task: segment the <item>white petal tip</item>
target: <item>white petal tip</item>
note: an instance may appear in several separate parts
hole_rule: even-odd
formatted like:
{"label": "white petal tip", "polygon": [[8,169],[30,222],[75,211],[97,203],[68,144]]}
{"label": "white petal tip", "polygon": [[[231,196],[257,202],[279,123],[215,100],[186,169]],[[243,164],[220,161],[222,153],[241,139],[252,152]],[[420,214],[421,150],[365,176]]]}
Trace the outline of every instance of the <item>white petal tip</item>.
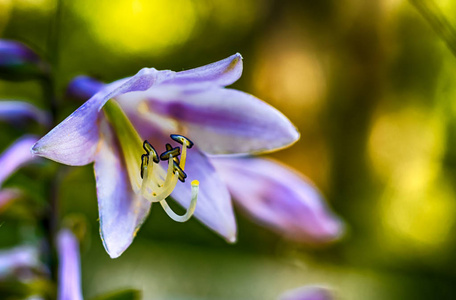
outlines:
{"label": "white petal tip", "polygon": [[236,234],[234,234],[232,235],[227,237],[226,240],[228,243],[233,244],[237,242],[237,238]]}
{"label": "white petal tip", "polygon": [[108,256],[109,255],[111,259],[115,259],[119,257],[121,257],[119,256],[123,253],[112,253],[108,252]]}

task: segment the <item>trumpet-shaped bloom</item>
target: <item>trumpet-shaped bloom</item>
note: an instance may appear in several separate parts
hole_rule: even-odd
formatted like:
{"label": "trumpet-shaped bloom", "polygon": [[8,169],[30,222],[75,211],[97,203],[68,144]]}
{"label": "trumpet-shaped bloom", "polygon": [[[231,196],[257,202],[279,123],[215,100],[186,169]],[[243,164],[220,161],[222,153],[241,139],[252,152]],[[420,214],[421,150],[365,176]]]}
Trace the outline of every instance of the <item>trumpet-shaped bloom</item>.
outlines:
{"label": "trumpet-shaped bloom", "polygon": [[295,171],[272,160],[257,158],[213,158],[212,161],[221,175],[236,203],[246,214],[259,223],[294,241],[312,243],[322,243],[331,241],[340,237],[343,232],[343,223],[330,211],[320,193],[310,181]]}
{"label": "trumpet-shaped bloom", "polygon": [[[137,230],[148,214],[151,202],[160,202],[166,211],[172,216],[164,199],[170,194],[183,206],[190,209],[200,221],[230,241],[234,241],[236,237],[236,227],[229,193],[206,154],[241,154],[268,151],[287,146],[297,140],[299,135],[293,125],[281,113],[262,101],[248,94],[224,87],[236,81],[242,73],[242,58],[238,53],[221,61],[195,69],[179,72],[143,69],[134,76],[106,85],[66,119],[35,144],[33,153],[65,164],[78,166],[94,162],[100,218],[100,231],[106,249],[111,257],[118,257],[131,243]],[[163,169],[159,162],[158,153],[163,153],[161,159],[167,162]],[[165,144],[169,142],[182,144],[182,149]],[[195,208],[196,193],[199,205]],[[178,178],[185,183],[177,183]]]}

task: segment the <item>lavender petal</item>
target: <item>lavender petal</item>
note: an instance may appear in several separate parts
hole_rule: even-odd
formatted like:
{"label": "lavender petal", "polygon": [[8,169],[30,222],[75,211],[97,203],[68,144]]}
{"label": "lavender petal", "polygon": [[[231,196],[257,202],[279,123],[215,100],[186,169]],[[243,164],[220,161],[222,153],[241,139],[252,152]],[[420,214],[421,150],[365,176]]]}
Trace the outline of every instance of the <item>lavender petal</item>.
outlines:
{"label": "lavender petal", "polygon": [[144,68],[132,77],[119,80],[107,85],[36,143],[32,150],[34,154],[65,164],[77,166],[88,164],[94,160],[97,148],[99,137],[98,122],[100,111],[106,102],[110,99],[127,92],[136,91],[143,91],[164,80],[170,76],[170,71],[160,71]]}
{"label": "lavender petal", "polygon": [[35,159],[30,152],[30,150],[33,145],[38,139],[37,137],[29,135],[30,136],[24,136],[17,140],[3,152],[0,156],[0,187],[6,178],[16,171],[21,166]]}
{"label": "lavender petal", "polygon": [[57,236],[57,250],[59,259],[57,300],[82,300],[81,278],[79,246],[78,241],[71,231],[67,229],[62,229]]}
{"label": "lavender petal", "polygon": [[184,184],[179,181],[171,196],[184,207],[188,207],[191,199],[191,181],[198,180],[200,184],[198,199],[194,216],[204,224],[214,231],[222,236],[229,242],[236,242],[236,226],[232,204],[227,188],[216,172],[208,158],[200,151],[196,147],[192,147],[187,154],[187,161],[185,171],[188,176]]}
{"label": "lavender petal", "polygon": [[174,89],[164,87],[151,89],[143,93],[137,93],[137,99],[147,99],[150,110],[159,115],[173,119],[186,128],[188,137],[196,143],[204,151],[211,154],[238,154],[253,153],[273,150],[287,146],[295,142],[299,137],[299,133],[289,120],[281,113],[269,105],[253,96],[237,90],[220,88],[197,92]]}
{"label": "lavender petal", "polygon": [[237,205],[251,217],[259,223],[290,239],[301,242],[320,243],[331,241],[340,237],[343,230],[342,222],[330,211],[317,189],[306,179],[292,170],[273,161],[259,158],[213,158],[211,160],[225,181]]}
{"label": "lavender petal", "polygon": [[100,232],[104,247],[111,258],[117,258],[127,249],[132,242],[135,236],[137,231],[149,213],[150,207],[150,203],[132,191],[125,166],[120,157],[120,151],[115,143],[113,136],[107,124],[102,121],[102,138],[100,142],[100,148],[95,158],[94,168],[95,173],[100,222]]}
{"label": "lavender petal", "polygon": [[333,295],[329,289],[324,287],[314,286],[305,286],[286,292],[280,296],[279,300],[332,300],[334,299]]}
{"label": "lavender petal", "polygon": [[50,116],[45,112],[39,109],[33,105],[29,103],[20,101],[0,101],[0,120],[10,122],[16,122],[26,120],[33,120],[43,125],[49,125],[50,121]]}
{"label": "lavender petal", "polygon": [[207,83],[219,86],[226,86],[231,84],[238,80],[241,76],[243,67],[242,64],[242,56],[238,53],[237,53],[227,58],[201,67],[175,73],[175,77],[170,80],[165,82],[165,84],[176,84],[180,85],[193,84],[202,84]]}

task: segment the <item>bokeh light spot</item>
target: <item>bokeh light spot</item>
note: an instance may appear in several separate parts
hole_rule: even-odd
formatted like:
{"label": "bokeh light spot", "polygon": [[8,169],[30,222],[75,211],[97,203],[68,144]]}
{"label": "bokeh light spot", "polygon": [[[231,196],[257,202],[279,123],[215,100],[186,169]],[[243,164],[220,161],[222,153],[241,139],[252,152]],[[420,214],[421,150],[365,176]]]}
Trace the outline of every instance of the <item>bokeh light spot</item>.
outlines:
{"label": "bokeh light spot", "polygon": [[[178,0],[174,1],[158,0],[153,0],[145,1],[141,0],[123,1],[117,0],[111,1],[103,0],[101,1],[81,1],[73,4],[78,12],[78,13],[88,25],[88,27],[96,37],[112,51],[122,53],[147,53],[151,55],[158,55],[170,47],[182,44],[188,40],[194,28],[196,21],[196,13],[192,0]],[[90,6],[91,9],[86,9]]]}
{"label": "bokeh light spot", "polygon": [[1,34],[9,19],[11,8],[12,1],[10,0],[0,0],[0,34]]}

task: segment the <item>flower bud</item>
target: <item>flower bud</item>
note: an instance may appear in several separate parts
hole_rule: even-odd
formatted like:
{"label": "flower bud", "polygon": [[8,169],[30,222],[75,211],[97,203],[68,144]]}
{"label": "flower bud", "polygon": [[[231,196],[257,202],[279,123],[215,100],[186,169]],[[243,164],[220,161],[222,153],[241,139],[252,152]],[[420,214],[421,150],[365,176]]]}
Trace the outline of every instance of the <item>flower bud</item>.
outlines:
{"label": "flower bud", "polygon": [[83,76],[78,76],[73,79],[68,85],[66,93],[66,97],[76,100],[84,101],[90,98],[101,89],[104,85],[103,83],[91,77],[81,75]]}
{"label": "flower bud", "polygon": [[41,60],[41,59],[34,51],[24,44],[16,41],[0,39],[0,79],[11,80],[26,80],[39,77],[47,73],[48,69],[47,64]]}

